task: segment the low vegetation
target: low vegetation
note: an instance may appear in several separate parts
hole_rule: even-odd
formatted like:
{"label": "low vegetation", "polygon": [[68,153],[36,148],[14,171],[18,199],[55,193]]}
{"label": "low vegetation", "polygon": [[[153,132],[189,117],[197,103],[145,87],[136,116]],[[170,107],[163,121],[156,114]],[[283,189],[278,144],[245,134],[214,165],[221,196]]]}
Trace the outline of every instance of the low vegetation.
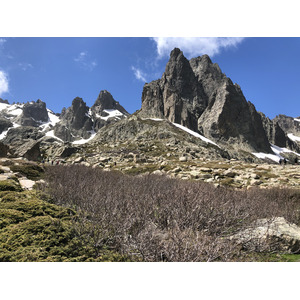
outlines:
{"label": "low vegetation", "polygon": [[[299,260],[299,255],[288,256],[283,253],[254,253],[228,238],[241,230],[250,227],[255,220],[262,218],[284,217],[287,221],[300,225],[300,190],[274,188],[267,190],[256,188],[239,191],[224,187],[215,188],[213,185],[199,181],[195,182],[168,178],[164,176],[148,175],[129,176],[118,172],[107,172],[98,168],[94,168],[78,165],[70,166],[50,166],[46,168],[45,177],[47,184],[43,184],[38,187],[43,193],[47,193],[51,202],[55,205],[76,212],[77,217],[66,220],[79,236],[90,242],[93,258],[101,257],[101,253],[106,249],[113,250],[118,254],[120,258],[128,257],[132,260],[153,261],[276,261]],[[79,254],[73,256],[81,259]]]}
{"label": "low vegetation", "polygon": [[129,259],[106,247],[102,247],[100,251],[95,252],[95,248],[88,236],[78,230],[75,225],[78,216],[74,210],[48,203],[49,197],[36,191],[24,191],[13,181],[0,182],[1,189],[0,194],[0,261],[10,262],[21,261],[106,261],[125,261]]}
{"label": "low vegetation", "polygon": [[40,178],[44,172],[44,168],[39,165],[35,164],[26,163],[24,164],[14,165],[10,166],[10,169],[14,172],[18,172],[23,175],[32,180],[36,180]]}

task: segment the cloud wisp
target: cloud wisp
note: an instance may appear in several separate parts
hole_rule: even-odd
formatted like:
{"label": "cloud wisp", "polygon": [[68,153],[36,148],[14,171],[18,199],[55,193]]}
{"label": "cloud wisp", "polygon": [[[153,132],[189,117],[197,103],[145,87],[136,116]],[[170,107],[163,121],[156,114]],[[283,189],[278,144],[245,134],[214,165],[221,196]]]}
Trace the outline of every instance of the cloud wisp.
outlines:
{"label": "cloud wisp", "polygon": [[33,67],[33,65],[29,63],[19,63],[18,65],[23,71],[27,71],[28,69],[32,69]]}
{"label": "cloud wisp", "polygon": [[96,60],[91,59],[89,53],[87,51],[83,51],[79,53],[79,54],[75,59],[74,57],[74,61],[78,64],[84,69],[90,71],[91,71],[98,65]]}
{"label": "cloud wisp", "polygon": [[157,37],[151,39],[156,43],[158,58],[162,58],[168,56],[172,50],[176,47],[181,49],[184,53],[184,55],[188,58],[196,57],[204,54],[208,54],[209,56],[213,56],[217,54],[222,50],[229,48],[233,48],[240,44],[244,39],[239,37]]}
{"label": "cloud wisp", "polygon": [[138,68],[134,68],[136,67],[132,66],[131,69],[134,73],[134,77],[135,76],[137,80],[139,80],[143,82],[147,82],[147,78],[146,80],[147,75],[140,69]]}
{"label": "cloud wisp", "polygon": [[7,75],[4,71],[0,70],[0,98],[5,92],[6,94],[9,90],[8,76]]}

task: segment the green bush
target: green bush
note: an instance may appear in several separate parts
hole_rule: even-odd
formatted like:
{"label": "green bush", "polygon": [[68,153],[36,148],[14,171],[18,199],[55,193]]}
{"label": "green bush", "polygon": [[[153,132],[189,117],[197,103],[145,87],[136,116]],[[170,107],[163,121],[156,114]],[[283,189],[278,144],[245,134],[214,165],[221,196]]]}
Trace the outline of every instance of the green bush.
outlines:
{"label": "green bush", "polygon": [[2,180],[4,181],[0,181],[0,191],[22,191],[22,189],[20,185],[16,182],[13,180]]}
{"label": "green bush", "polygon": [[18,172],[25,176],[29,179],[34,180],[41,178],[41,177],[44,172],[44,171],[43,167],[33,164],[26,164],[22,165],[14,165],[9,168],[14,172]]}

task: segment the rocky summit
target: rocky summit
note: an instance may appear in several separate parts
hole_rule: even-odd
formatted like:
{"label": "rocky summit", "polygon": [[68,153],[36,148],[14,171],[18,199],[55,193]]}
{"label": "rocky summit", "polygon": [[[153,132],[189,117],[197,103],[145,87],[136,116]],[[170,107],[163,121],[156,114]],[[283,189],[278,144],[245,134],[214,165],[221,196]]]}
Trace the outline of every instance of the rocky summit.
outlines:
{"label": "rocky summit", "polygon": [[[263,163],[273,165],[284,163],[296,165],[300,156],[300,119],[281,115],[271,120],[261,112],[257,112],[253,104],[246,100],[241,88],[223,73],[218,65],[212,62],[208,54],[188,60],[180,49],[176,48],[170,54],[170,58],[160,79],[145,84],[141,97],[141,109],[131,115],[126,110],[107,90],[102,90],[90,108],[81,97],[76,97],[68,108],[63,108],[61,113],[55,113],[46,107],[46,103],[39,99],[35,102],[9,104],[7,100],[0,99],[0,129],[1,157],[22,158],[29,160],[69,163],[79,163],[107,169],[116,169],[130,173],[156,172],[186,179],[198,179],[221,184],[231,183],[236,187],[246,187],[253,184],[264,186],[270,181],[277,185],[289,183],[280,174],[280,167],[267,181],[256,179],[256,167]],[[292,185],[296,187],[298,178],[293,170]],[[218,162],[230,169],[226,174]],[[233,171],[231,166],[232,162],[236,162]],[[236,169],[244,170],[245,176]],[[211,172],[203,171],[207,167]],[[285,169],[284,174],[291,174]]]}

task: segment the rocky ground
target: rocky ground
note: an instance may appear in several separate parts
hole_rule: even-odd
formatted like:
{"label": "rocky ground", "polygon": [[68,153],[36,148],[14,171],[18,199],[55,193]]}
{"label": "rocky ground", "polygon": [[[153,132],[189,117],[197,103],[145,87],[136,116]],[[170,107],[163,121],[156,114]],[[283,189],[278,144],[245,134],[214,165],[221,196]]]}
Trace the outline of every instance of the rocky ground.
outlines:
{"label": "rocky ground", "polygon": [[212,183],[216,186],[222,185],[231,186],[237,188],[249,188],[254,186],[258,186],[262,188],[275,187],[291,187],[295,188],[299,187],[300,181],[300,166],[289,164],[285,165],[262,163],[261,161],[254,158],[252,162],[245,162],[240,160],[223,158],[214,152],[209,151],[209,149],[196,147],[191,144],[177,144],[176,141],[164,143],[164,141],[142,142],[125,142],[121,143],[98,143],[92,146],[87,146],[67,158],[63,159],[54,157],[46,163],[61,164],[83,164],[87,166],[98,167],[107,171],[112,170],[117,170],[127,174],[137,175],[150,173],[188,180],[199,180]]}

